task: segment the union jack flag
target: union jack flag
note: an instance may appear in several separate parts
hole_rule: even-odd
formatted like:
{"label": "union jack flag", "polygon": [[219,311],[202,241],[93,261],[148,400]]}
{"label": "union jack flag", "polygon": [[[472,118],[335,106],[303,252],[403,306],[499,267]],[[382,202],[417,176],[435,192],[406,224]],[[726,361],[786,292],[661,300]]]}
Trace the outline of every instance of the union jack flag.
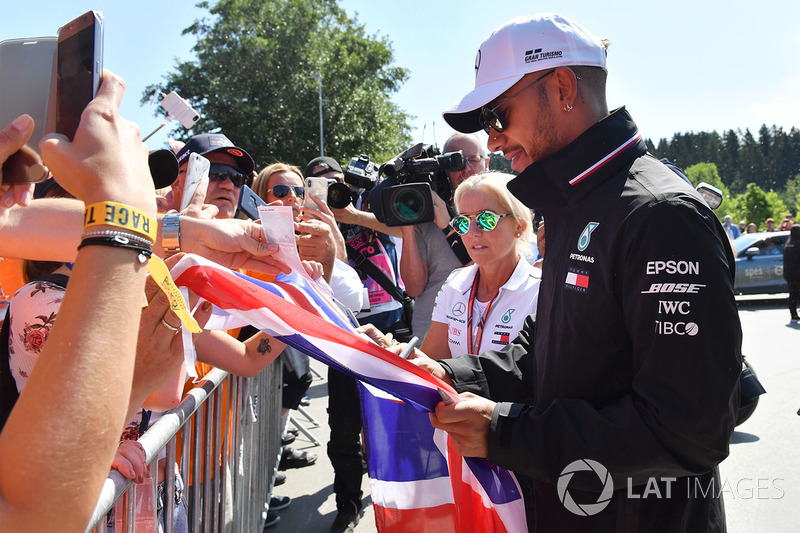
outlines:
{"label": "union jack flag", "polygon": [[[215,305],[214,316],[205,327],[212,329],[227,329],[250,324],[310,356],[367,384],[362,396],[372,492],[378,530],[384,532],[437,532],[450,531],[491,533],[526,531],[525,512],[519,485],[512,474],[481,459],[463,458],[456,452],[446,433],[433,429],[427,416],[441,400],[440,389],[454,401],[459,401],[456,391],[441,380],[356,333],[347,317],[318,285],[298,273],[280,274],[272,281],[262,281],[228,269],[198,256],[187,254],[171,270],[177,285],[186,287]],[[400,457],[417,457],[414,462],[399,462]]]}

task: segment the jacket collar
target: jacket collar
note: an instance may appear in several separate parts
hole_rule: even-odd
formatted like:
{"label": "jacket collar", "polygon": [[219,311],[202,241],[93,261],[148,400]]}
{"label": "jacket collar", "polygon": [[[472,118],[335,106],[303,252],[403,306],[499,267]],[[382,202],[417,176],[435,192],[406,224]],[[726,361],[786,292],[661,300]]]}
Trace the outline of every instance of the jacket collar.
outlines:
{"label": "jacket collar", "polygon": [[591,191],[637,158],[645,154],[647,150],[636,125],[622,106],[591,127],[563,149],[533,163],[508,184],[508,189],[527,206],[533,209],[545,209],[573,205]]}

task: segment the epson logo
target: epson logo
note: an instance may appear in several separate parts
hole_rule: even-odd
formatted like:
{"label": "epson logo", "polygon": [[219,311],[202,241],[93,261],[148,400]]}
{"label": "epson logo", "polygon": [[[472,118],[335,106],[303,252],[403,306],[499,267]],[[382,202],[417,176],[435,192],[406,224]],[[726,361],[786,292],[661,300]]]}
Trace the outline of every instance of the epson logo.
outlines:
{"label": "epson logo", "polygon": [[662,272],[669,274],[682,274],[699,275],[699,262],[677,261],[669,260],[667,261],[650,261],[647,263],[646,270],[647,275],[656,275]]}
{"label": "epson logo", "polygon": [[677,322],[655,321],[655,333],[661,335],[679,335],[694,336],[698,334],[699,328],[697,324],[692,322]]}
{"label": "epson logo", "polygon": [[699,293],[701,288],[706,287],[705,284],[672,283],[653,283],[648,290],[641,291],[642,294],[653,293],[678,293],[695,294]]}
{"label": "epson logo", "polygon": [[659,314],[674,314],[678,313],[682,315],[686,315],[690,314],[690,302],[686,301],[665,301],[661,300],[663,301],[659,301],[658,310]]}

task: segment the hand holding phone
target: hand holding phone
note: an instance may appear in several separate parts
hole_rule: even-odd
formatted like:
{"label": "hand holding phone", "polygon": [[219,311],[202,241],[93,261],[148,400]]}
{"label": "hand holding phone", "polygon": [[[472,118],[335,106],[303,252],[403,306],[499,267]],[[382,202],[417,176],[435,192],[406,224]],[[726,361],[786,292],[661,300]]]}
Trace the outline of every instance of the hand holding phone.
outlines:
{"label": "hand holding phone", "polygon": [[43,135],[53,129],[47,127],[48,108],[51,104],[51,90],[54,73],[57,41],[54,36],[28,39],[13,39],[0,42],[0,128],[7,126],[23,114],[29,115],[33,120],[32,131],[27,131],[27,138],[24,146],[8,157],[2,166],[2,183],[6,185],[37,183],[47,178],[48,172],[40,159],[38,144]]}
{"label": "hand holding phone", "polygon": [[96,94],[101,79],[103,67],[102,55],[103,49],[103,17],[99,11],[89,11],[60,28],[58,34],[57,56],[56,107],[55,131],[72,139],[77,129],[83,111]]}
{"label": "hand holding phone", "polygon": [[258,220],[260,217],[258,210],[258,206],[267,206],[268,204],[249,187],[247,185],[243,185],[240,191],[238,205],[238,209],[253,220]]}
{"label": "hand holding phone", "polygon": [[191,153],[190,155],[181,198],[180,211],[182,211],[188,207],[202,179],[208,178],[210,167],[210,160],[196,153]]}
{"label": "hand holding phone", "polygon": [[[37,154],[24,145],[33,130],[33,123],[29,117],[21,116],[0,133],[0,163],[2,163],[2,170],[0,174],[0,207],[11,208],[15,203],[21,205],[27,205],[33,194],[34,185],[28,181],[16,179],[20,175],[27,177],[30,169],[37,164],[46,174],[46,168],[42,166]],[[28,160],[32,156],[36,159]]]}
{"label": "hand holding phone", "polygon": [[311,197],[312,195],[318,198],[321,202],[327,203],[328,183],[328,179],[321,177],[308,177],[306,180],[306,190],[303,207],[306,210],[320,210],[319,206],[313,200]]}

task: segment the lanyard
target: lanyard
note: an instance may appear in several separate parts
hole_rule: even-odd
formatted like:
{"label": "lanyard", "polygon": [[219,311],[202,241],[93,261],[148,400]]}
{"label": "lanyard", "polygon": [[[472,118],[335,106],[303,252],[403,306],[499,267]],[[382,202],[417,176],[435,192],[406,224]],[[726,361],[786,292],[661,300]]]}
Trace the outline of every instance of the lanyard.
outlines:
{"label": "lanyard", "polygon": [[477,326],[477,330],[475,341],[473,345],[473,330],[472,325],[474,304],[478,288],[480,270],[477,269],[470,293],[468,304],[468,354],[475,354],[479,353],[483,331],[487,319],[493,302],[497,295],[490,300]]}

